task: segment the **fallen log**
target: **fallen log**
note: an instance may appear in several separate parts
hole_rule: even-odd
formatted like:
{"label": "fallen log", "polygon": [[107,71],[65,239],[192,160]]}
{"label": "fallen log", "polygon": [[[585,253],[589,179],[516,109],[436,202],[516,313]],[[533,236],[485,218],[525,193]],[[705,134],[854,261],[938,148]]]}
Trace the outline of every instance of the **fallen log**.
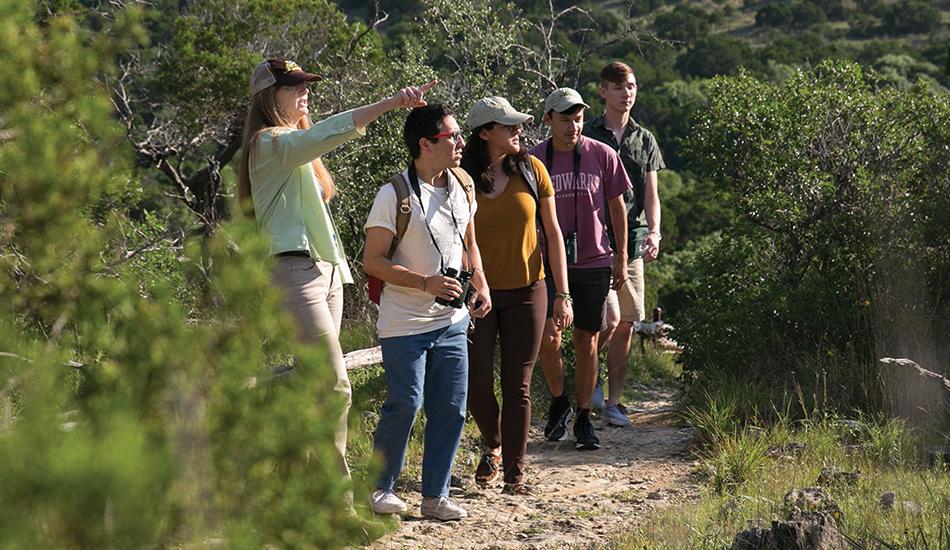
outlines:
{"label": "fallen log", "polygon": [[909,359],[903,358],[881,358],[880,362],[888,365],[905,367],[914,369],[924,379],[940,385],[948,392],[950,392],[950,379],[942,375],[923,368],[915,362]]}
{"label": "fallen log", "polygon": [[357,350],[348,353],[344,355],[344,362],[348,371],[357,369],[366,366],[383,363],[380,345],[372,348]]}

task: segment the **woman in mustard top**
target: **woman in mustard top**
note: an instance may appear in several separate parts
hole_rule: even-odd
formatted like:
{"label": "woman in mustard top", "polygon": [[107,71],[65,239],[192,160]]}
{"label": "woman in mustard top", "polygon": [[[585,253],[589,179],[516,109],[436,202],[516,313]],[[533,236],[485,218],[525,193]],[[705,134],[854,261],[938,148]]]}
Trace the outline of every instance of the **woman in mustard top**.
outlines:
{"label": "woman in mustard top", "polygon": [[[503,97],[486,97],[475,103],[465,122],[471,133],[463,153],[462,165],[474,179],[477,194],[476,239],[479,243],[485,274],[491,288],[492,310],[486,317],[475,320],[475,331],[469,347],[469,381],[468,408],[480,429],[485,450],[475,474],[476,483],[488,484],[494,481],[503,469],[504,493],[525,494],[531,490],[523,481],[523,464],[531,415],[530,381],[539,349],[548,308],[548,300],[537,220],[546,239],[545,257],[550,265],[556,291],[553,307],[553,321],[562,326],[570,326],[573,316],[568,286],[563,238],[557,221],[552,183],[542,162],[527,153],[520,140],[522,125],[534,118],[517,111]],[[501,381],[503,406],[500,411],[494,392],[493,354],[498,336],[501,349]]]}
{"label": "woman in mustard top", "polygon": [[336,443],[341,470],[348,475],[345,453],[346,439],[346,416],[350,401],[350,386],[339,341],[342,312],[342,284],[353,283],[343,248],[326,205],[336,192],[332,179],[319,157],[365,132],[364,128],[384,113],[397,108],[426,105],[422,95],[435,85],[434,81],[420,87],[408,87],[378,102],[341,113],[312,124],[309,117],[309,84],[321,77],[304,71],[293,60],[271,59],[257,64],[250,81],[251,96],[243,132],[243,153],[240,164],[238,195],[245,212],[255,217],[263,232],[269,236],[274,260],[273,279],[283,294],[285,305],[297,322],[298,340],[305,343],[323,342],[327,347],[336,379],[335,389],[347,403],[337,428]]}

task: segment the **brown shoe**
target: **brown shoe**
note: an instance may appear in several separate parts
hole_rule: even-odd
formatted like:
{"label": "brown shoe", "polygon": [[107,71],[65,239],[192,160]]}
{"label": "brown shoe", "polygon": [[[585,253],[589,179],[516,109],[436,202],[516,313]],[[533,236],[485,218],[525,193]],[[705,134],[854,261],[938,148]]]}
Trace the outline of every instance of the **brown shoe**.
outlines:
{"label": "brown shoe", "polygon": [[475,473],[475,483],[482,485],[486,485],[491,483],[497,479],[500,472],[500,468],[502,460],[500,454],[496,454],[491,451],[486,451],[482,456]]}
{"label": "brown shoe", "polygon": [[538,494],[536,490],[529,486],[523,483],[505,483],[505,484],[502,490],[502,494],[516,496],[535,496]]}

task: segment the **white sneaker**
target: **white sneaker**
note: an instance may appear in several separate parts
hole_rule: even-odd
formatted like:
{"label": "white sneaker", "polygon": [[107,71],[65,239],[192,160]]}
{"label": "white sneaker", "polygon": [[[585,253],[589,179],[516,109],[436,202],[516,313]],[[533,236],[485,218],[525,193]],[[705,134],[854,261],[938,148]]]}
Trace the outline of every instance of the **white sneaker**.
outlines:
{"label": "white sneaker", "polygon": [[406,503],[396,496],[392,491],[382,490],[377,490],[371,496],[371,506],[374,512],[378,514],[404,514],[408,509]]}
{"label": "white sneaker", "polygon": [[458,520],[468,517],[467,511],[446,497],[423,497],[421,508],[421,514],[426,517],[434,518],[443,521]]}
{"label": "white sneaker", "polygon": [[603,409],[602,418],[604,423],[608,425],[622,428],[624,427],[631,426],[632,424],[628,417],[621,411],[617,405],[608,405]]}

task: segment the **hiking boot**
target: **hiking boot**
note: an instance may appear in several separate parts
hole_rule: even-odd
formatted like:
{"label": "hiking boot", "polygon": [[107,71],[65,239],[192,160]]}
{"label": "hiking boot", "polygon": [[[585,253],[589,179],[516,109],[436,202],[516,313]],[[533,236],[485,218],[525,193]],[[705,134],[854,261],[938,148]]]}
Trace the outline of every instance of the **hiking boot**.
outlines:
{"label": "hiking boot", "polygon": [[598,376],[595,387],[592,394],[591,403],[592,408],[603,409],[605,405],[605,397],[601,380],[600,376]]}
{"label": "hiking boot", "polygon": [[475,472],[475,483],[482,485],[486,485],[490,484],[497,479],[500,471],[500,467],[502,459],[500,454],[496,454],[490,450],[483,453]]}
{"label": "hiking boot", "polygon": [[421,508],[421,513],[423,516],[445,521],[459,520],[468,516],[467,511],[446,497],[423,497]]}
{"label": "hiking boot", "polygon": [[395,495],[392,491],[382,490],[378,490],[371,494],[371,506],[374,513],[381,514],[402,514],[406,512],[408,508],[405,502]]}
{"label": "hiking boot", "polygon": [[535,496],[539,493],[531,487],[523,483],[505,483],[501,494],[513,496]]}
{"label": "hiking boot", "polygon": [[549,409],[547,421],[544,430],[544,437],[550,441],[561,441],[566,436],[567,424],[575,414],[566,395],[563,395],[552,399]]}
{"label": "hiking boot", "polygon": [[604,408],[602,416],[603,423],[607,425],[623,428],[632,425],[632,424],[626,414],[620,410],[619,405],[609,405]]}
{"label": "hiking boot", "polygon": [[595,435],[593,426],[589,417],[589,410],[585,409],[579,411],[575,421],[573,430],[576,441],[576,449],[581,450],[595,450],[600,448],[599,438]]}

